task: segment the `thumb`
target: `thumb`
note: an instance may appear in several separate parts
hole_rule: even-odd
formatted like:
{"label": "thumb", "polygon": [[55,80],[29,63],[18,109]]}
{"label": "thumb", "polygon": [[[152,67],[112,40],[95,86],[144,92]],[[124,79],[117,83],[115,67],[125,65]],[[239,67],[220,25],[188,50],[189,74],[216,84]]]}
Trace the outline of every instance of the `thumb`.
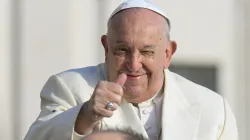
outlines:
{"label": "thumb", "polygon": [[127,75],[123,73],[119,74],[115,83],[120,84],[118,85],[123,86],[125,83],[127,79]]}

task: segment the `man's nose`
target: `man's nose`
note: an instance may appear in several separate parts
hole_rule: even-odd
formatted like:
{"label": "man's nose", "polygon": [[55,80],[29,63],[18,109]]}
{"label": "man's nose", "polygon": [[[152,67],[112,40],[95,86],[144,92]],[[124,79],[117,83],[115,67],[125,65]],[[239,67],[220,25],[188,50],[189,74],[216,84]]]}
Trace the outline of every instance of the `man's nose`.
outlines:
{"label": "man's nose", "polygon": [[129,57],[126,65],[129,71],[130,70],[131,72],[135,72],[141,69],[142,65],[142,59],[140,54],[135,54],[137,53],[134,54]]}

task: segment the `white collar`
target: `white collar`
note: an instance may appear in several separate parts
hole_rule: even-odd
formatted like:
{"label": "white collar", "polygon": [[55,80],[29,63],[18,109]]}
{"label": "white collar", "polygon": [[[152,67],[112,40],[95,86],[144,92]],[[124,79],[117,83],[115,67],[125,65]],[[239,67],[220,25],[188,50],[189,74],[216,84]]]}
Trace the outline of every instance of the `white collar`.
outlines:
{"label": "white collar", "polygon": [[152,103],[157,104],[158,102],[161,98],[163,94],[163,85],[162,87],[154,96],[147,100],[138,104],[139,107],[147,106],[151,104]]}

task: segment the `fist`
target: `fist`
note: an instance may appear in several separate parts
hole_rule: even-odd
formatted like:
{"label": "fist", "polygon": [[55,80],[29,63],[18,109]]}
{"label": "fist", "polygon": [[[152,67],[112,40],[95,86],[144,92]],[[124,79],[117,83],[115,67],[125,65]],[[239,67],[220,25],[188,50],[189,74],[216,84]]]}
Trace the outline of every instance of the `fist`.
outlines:
{"label": "fist", "polygon": [[[89,114],[91,114],[93,120],[91,121],[98,121],[104,117],[110,117],[113,115],[113,111],[117,109],[122,99],[123,94],[123,86],[125,83],[127,79],[127,75],[123,73],[119,75],[116,81],[117,82],[100,81],[95,88],[95,89],[91,98],[89,101],[88,106],[88,110]],[[113,105],[112,109],[107,109],[106,107],[109,102],[112,102],[113,104]]]}

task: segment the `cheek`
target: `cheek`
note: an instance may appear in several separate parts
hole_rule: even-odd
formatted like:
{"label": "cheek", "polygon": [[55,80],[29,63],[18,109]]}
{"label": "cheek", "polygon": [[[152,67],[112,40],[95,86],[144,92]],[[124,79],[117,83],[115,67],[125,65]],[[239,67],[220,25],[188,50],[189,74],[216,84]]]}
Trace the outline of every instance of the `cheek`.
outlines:
{"label": "cheek", "polygon": [[119,57],[116,56],[110,53],[109,52],[107,59],[107,61],[110,65],[115,66],[119,65],[123,60],[123,58]]}
{"label": "cheek", "polygon": [[162,54],[158,56],[160,57],[157,57],[157,61],[156,59],[158,65],[156,66],[159,68],[164,69],[168,60],[165,53]]}
{"label": "cheek", "polygon": [[124,58],[122,57],[113,56],[111,60],[114,66],[116,71],[120,70],[122,67],[124,63]]}
{"label": "cheek", "polygon": [[112,75],[112,79],[115,78],[116,78],[117,74],[117,73],[121,68],[122,70],[124,60],[125,59],[121,57],[117,57],[113,55],[109,55],[111,56],[108,56],[107,61],[106,60],[109,71],[110,75]]}
{"label": "cheek", "polygon": [[143,65],[152,73],[156,71],[161,71],[159,70],[163,69],[165,61],[165,60],[159,57],[158,58],[152,59],[148,59],[145,61],[144,61]]}
{"label": "cheek", "polygon": [[164,68],[165,68],[165,60],[161,59],[156,59],[158,60],[151,61],[147,61],[143,64],[145,69],[147,70],[149,74],[148,75],[149,80],[157,79],[157,77],[161,76],[162,73]]}

